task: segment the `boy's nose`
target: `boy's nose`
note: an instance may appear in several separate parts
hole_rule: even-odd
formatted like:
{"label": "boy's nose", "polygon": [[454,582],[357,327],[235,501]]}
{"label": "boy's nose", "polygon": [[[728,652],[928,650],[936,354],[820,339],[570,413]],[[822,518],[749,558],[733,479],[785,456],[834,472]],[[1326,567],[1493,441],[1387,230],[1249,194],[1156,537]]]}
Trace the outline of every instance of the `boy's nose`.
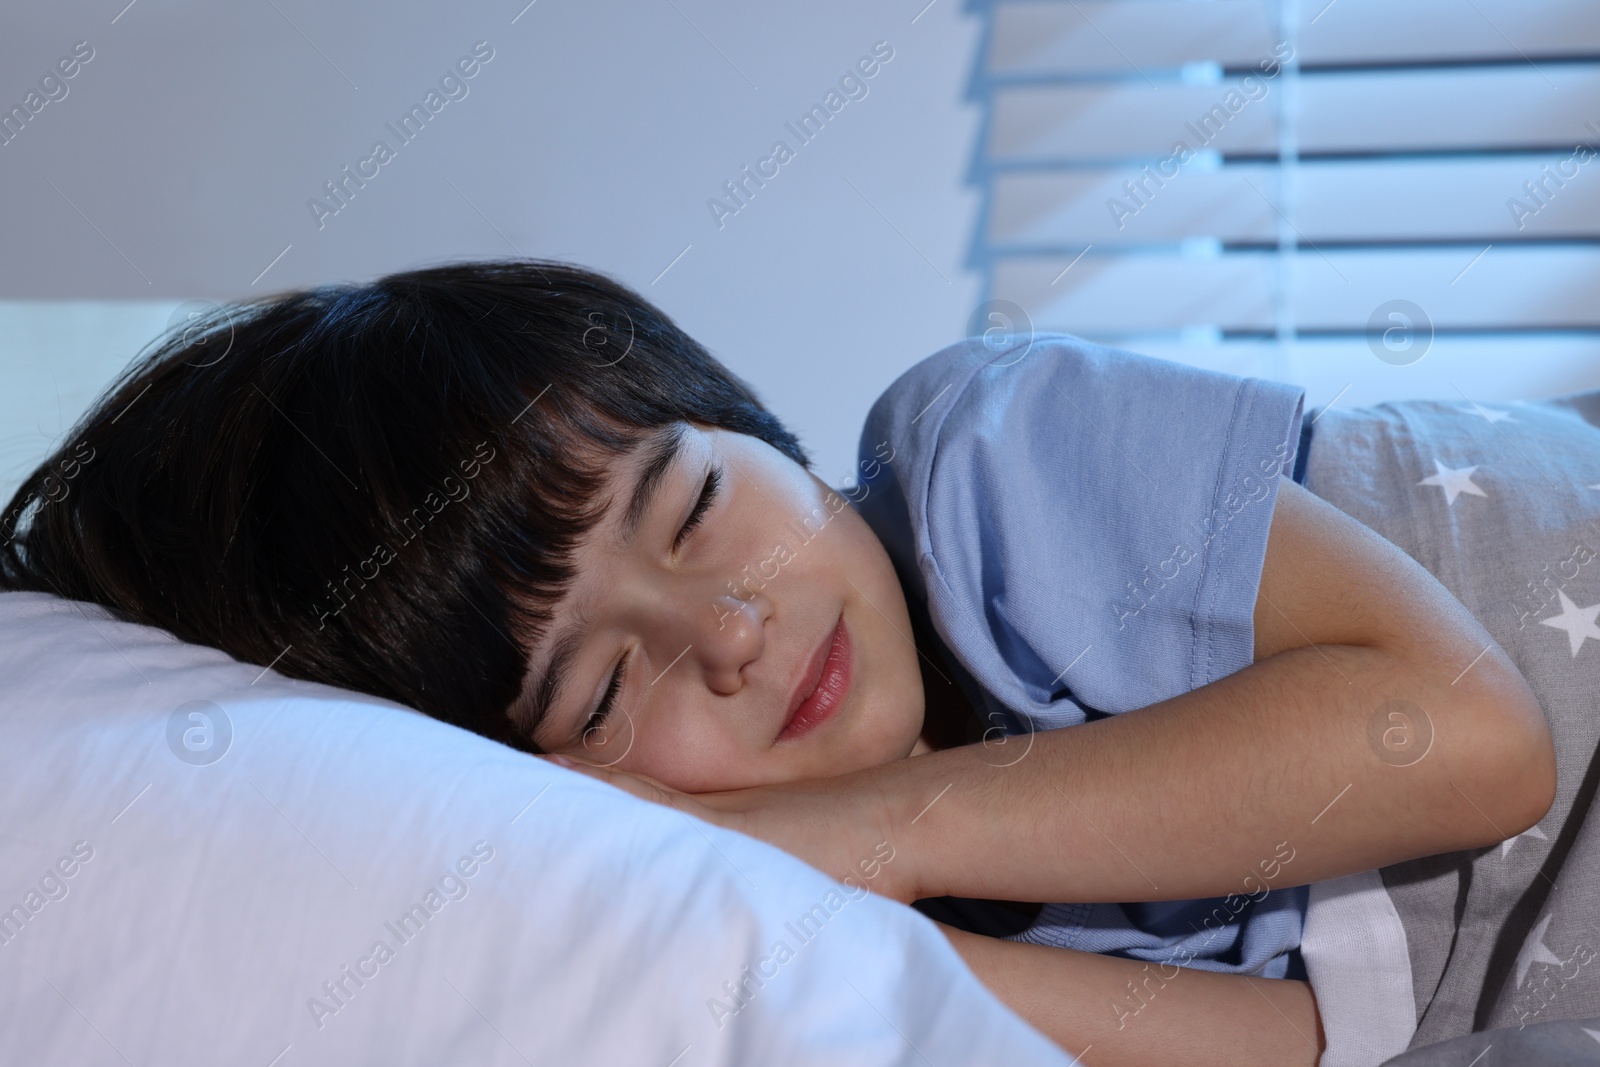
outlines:
{"label": "boy's nose", "polygon": [[733,694],[743,685],[741,669],[763,653],[765,638],[765,622],[773,613],[771,602],[759,594],[748,600],[726,594],[714,596],[709,610],[698,614],[693,628],[695,647],[689,654],[698,658],[710,687],[718,693]]}

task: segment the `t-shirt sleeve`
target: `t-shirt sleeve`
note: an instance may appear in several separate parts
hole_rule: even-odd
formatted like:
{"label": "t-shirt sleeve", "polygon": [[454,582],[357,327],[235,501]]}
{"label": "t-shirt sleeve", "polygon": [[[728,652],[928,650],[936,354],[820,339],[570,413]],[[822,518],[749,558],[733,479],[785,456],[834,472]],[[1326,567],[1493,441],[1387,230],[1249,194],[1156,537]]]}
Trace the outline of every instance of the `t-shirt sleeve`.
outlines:
{"label": "t-shirt sleeve", "polygon": [[1231,375],[1100,346],[1066,335],[1046,335],[998,353],[974,339],[937,352],[897,380],[872,409],[861,440],[862,457],[889,471],[858,506],[903,570],[914,568],[931,621],[954,656],[988,694],[1041,729],[1082,722],[1089,712],[1115,714],[1171,698],[1237,671],[1253,661],[1253,614],[1280,474],[1292,468],[1302,415],[1303,389],[1264,379]]}

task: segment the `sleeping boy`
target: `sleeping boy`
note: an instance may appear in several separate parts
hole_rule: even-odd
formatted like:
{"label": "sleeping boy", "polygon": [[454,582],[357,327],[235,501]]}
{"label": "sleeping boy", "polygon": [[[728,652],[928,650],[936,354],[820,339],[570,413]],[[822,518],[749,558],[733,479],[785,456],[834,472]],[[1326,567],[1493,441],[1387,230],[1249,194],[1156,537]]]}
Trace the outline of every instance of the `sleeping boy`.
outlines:
{"label": "sleeping boy", "polygon": [[[952,943],[1000,998],[1073,1053],[1094,1044],[1096,1064],[1147,1063],[1181,1043],[1187,1064],[1315,1063],[1322,1047],[1316,1004],[1297,953],[1308,883],[1425,855],[1483,846],[1533,825],[1551,805],[1555,776],[1549,733],[1532,691],[1480,624],[1418,563],[1293,480],[1305,451],[1300,390],[1048,336],[997,349],[965,341],[916,364],[876,402],[862,437],[860,479],[838,492],[811,474],[801,445],[736,377],[632,291],[562,263],[459,263],[222,309],[131,368],[62,446],[95,449],[64,499],[42,498],[46,462],[0,516],[0,588],[55,591],[293,675],[383,696],[778,845],[837,877],[891,848],[870,888],[943,917]],[[1367,744],[1373,711],[1395,700],[1437,708],[1430,757],[1398,772]]]}

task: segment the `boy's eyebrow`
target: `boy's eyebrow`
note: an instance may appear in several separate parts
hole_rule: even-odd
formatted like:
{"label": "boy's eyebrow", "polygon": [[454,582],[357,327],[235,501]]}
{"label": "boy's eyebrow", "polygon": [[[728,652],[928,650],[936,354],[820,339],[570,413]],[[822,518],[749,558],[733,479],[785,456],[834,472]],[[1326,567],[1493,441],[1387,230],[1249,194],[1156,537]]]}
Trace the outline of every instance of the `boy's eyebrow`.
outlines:
{"label": "boy's eyebrow", "polygon": [[[619,543],[625,546],[631,544],[643,519],[672,466],[683,453],[687,438],[683,423],[675,423],[656,433],[645,447],[645,460],[632,487],[620,526]],[[575,610],[573,619],[552,642],[548,666],[535,690],[530,705],[528,732],[530,736],[538,731],[563,690],[571,663],[587,636],[590,620],[580,604]]]}

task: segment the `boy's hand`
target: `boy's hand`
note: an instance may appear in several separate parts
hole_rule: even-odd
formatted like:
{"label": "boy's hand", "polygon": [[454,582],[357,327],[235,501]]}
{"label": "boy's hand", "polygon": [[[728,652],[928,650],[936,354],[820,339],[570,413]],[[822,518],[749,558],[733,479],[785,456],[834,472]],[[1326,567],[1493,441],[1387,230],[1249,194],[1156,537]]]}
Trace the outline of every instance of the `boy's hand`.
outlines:
{"label": "boy's hand", "polygon": [[906,858],[896,861],[896,843],[892,837],[889,805],[868,776],[859,774],[712,793],[688,794],[674,790],[649,777],[604,767],[567,756],[550,756],[551,761],[599,779],[637,797],[671,807],[683,813],[760,839],[787,851],[834,878],[906,903],[916,898],[915,881]]}

